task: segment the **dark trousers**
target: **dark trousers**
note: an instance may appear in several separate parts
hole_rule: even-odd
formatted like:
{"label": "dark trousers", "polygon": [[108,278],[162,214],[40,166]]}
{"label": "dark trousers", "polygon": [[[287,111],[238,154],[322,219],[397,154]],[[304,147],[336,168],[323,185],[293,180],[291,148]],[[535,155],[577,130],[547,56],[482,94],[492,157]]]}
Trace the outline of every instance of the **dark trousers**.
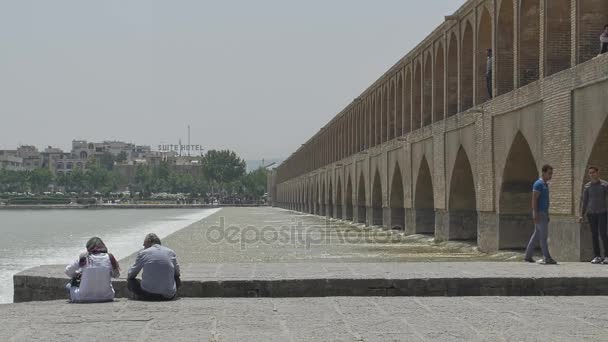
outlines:
{"label": "dark trousers", "polygon": [[600,54],[604,54],[604,53],[608,52],[608,43],[602,43],[601,45],[601,49]]}
{"label": "dark trousers", "polygon": [[[138,279],[128,279],[128,287],[129,291],[135,295],[135,299],[145,301],[169,301],[174,299],[178,295],[176,294],[173,298],[168,298],[160,294],[151,293],[146,291],[142,289],[141,285],[141,281]],[[175,276],[176,280],[176,287],[179,288],[181,284],[180,278]]]}
{"label": "dark trousers", "polygon": [[607,213],[603,213],[599,214],[587,214],[587,217],[592,234],[594,257],[602,257],[600,246],[600,238],[601,238],[605,256],[608,257],[608,253],[606,253],[608,246],[608,234],[607,229],[608,221],[608,217]]}
{"label": "dark trousers", "polygon": [[487,89],[489,97],[490,98],[494,97],[493,96],[492,91],[492,72],[488,72],[486,76]]}

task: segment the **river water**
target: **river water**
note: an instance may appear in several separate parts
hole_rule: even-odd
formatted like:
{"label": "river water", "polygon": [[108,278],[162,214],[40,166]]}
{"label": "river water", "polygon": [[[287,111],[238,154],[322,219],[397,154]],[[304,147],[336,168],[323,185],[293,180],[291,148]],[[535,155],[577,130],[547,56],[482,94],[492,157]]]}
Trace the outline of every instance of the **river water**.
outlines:
{"label": "river water", "polygon": [[[75,259],[84,249],[87,240],[94,236],[102,237],[109,250],[119,260],[142,248],[143,239],[147,233],[154,232],[161,238],[204,218],[220,209],[122,209],[82,210],[0,210],[0,303],[11,303],[13,298],[13,274],[35,266],[50,264],[67,264]],[[129,265],[120,265],[125,270]]]}

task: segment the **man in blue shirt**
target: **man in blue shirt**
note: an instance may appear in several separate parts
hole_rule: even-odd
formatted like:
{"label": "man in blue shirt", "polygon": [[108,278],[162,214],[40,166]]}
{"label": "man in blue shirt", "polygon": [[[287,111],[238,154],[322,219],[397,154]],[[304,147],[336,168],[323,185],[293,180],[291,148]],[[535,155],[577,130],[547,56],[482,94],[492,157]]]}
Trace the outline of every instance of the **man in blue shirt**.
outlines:
{"label": "man in blue shirt", "polygon": [[536,262],[533,258],[534,250],[538,241],[540,245],[544,259],[542,263],[546,265],[558,264],[550,255],[547,241],[548,237],[549,211],[550,201],[548,181],[552,180],[553,168],[549,165],[544,165],[542,168],[542,176],[533,184],[532,201],[532,207],[533,219],[535,227],[534,233],[531,237],[526,250],[525,257],[525,261],[530,262]]}

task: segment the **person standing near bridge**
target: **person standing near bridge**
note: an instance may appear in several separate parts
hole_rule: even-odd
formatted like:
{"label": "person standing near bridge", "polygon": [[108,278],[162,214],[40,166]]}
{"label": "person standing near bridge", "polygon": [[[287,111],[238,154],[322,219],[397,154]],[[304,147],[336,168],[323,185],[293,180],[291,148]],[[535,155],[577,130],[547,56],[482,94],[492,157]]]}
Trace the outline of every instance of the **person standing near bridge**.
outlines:
{"label": "person standing near bridge", "polygon": [[487,55],[486,74],[486,83],[487,87],[488,95],[490,99],[493,97],[492,86],[492,49],[488,47],[487,51]]}
{"label": "person standing near bridge", "polygon": [[550,197],[548,181],[552,180],[553,171],[553,167],[545,164],[542,168],[542,176],[533,184],[532,199],[532,212],[535,229],[529,241],[525,254],[525,262],[535,262],[533,256],[537,241],[539,242],[544,259],[542,263],[546,265],[553,265],[558,263],[550,255],[548,244],[548,227],[550,220],[549,215]]}
{"label": "person standing near bridge", "polygon": [[[582,195],[579,222],[583,222],[586,217],[592,233],[592,238],[594,257],[591,262],[594,264],[608,264],[608,235],[607,231],[608,219],[608,203],[607,199],[608,193],[608,183],[600,178],[599,168],[593,166],[589,166],[588,171],[590,182],[585,185]],[[604,260],[602,257],[600,246],[600,238],[604,249]]]}
{"label": "person standing near bridge", "polygon": [[604,30],[600,37],[601,48],[600,51],[600,55],[605,53],[608,52],[608,24],[604,26]]}

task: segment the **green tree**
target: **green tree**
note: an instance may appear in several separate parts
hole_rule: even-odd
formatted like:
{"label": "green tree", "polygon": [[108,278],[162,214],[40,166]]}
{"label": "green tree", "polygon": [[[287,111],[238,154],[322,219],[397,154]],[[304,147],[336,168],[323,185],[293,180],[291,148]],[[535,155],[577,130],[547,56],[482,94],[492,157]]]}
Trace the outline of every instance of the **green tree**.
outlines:
{"label": "green tree", "polygon": [[47,191],[49,186],[53,181],[53,175],[49,169],[43,168],[39,168],[41,169],[36,169],[30,172],[28,176],[28,182],[32,191],[38,193],[42,192]]}
{"label": "green tree", "polygon": [[120,163],[126,161],[128,157],[126,152],[125,151],[121,151],[114,159],[116,162]]}
{"label": "green tree", "polygon": [[97,161],[104,168],[109,171],[113,169],[115,159],[114,155],[109,152],[104,152],[99,158]]}
{"label": "green tree", "polygon": [[202,165],[205,176],[212,182],[219,185],[230,183],[238,179],[244,175],[246,170],[246,162],[237,156],[235,152],[228,150],[210,150],[202,157]]}

